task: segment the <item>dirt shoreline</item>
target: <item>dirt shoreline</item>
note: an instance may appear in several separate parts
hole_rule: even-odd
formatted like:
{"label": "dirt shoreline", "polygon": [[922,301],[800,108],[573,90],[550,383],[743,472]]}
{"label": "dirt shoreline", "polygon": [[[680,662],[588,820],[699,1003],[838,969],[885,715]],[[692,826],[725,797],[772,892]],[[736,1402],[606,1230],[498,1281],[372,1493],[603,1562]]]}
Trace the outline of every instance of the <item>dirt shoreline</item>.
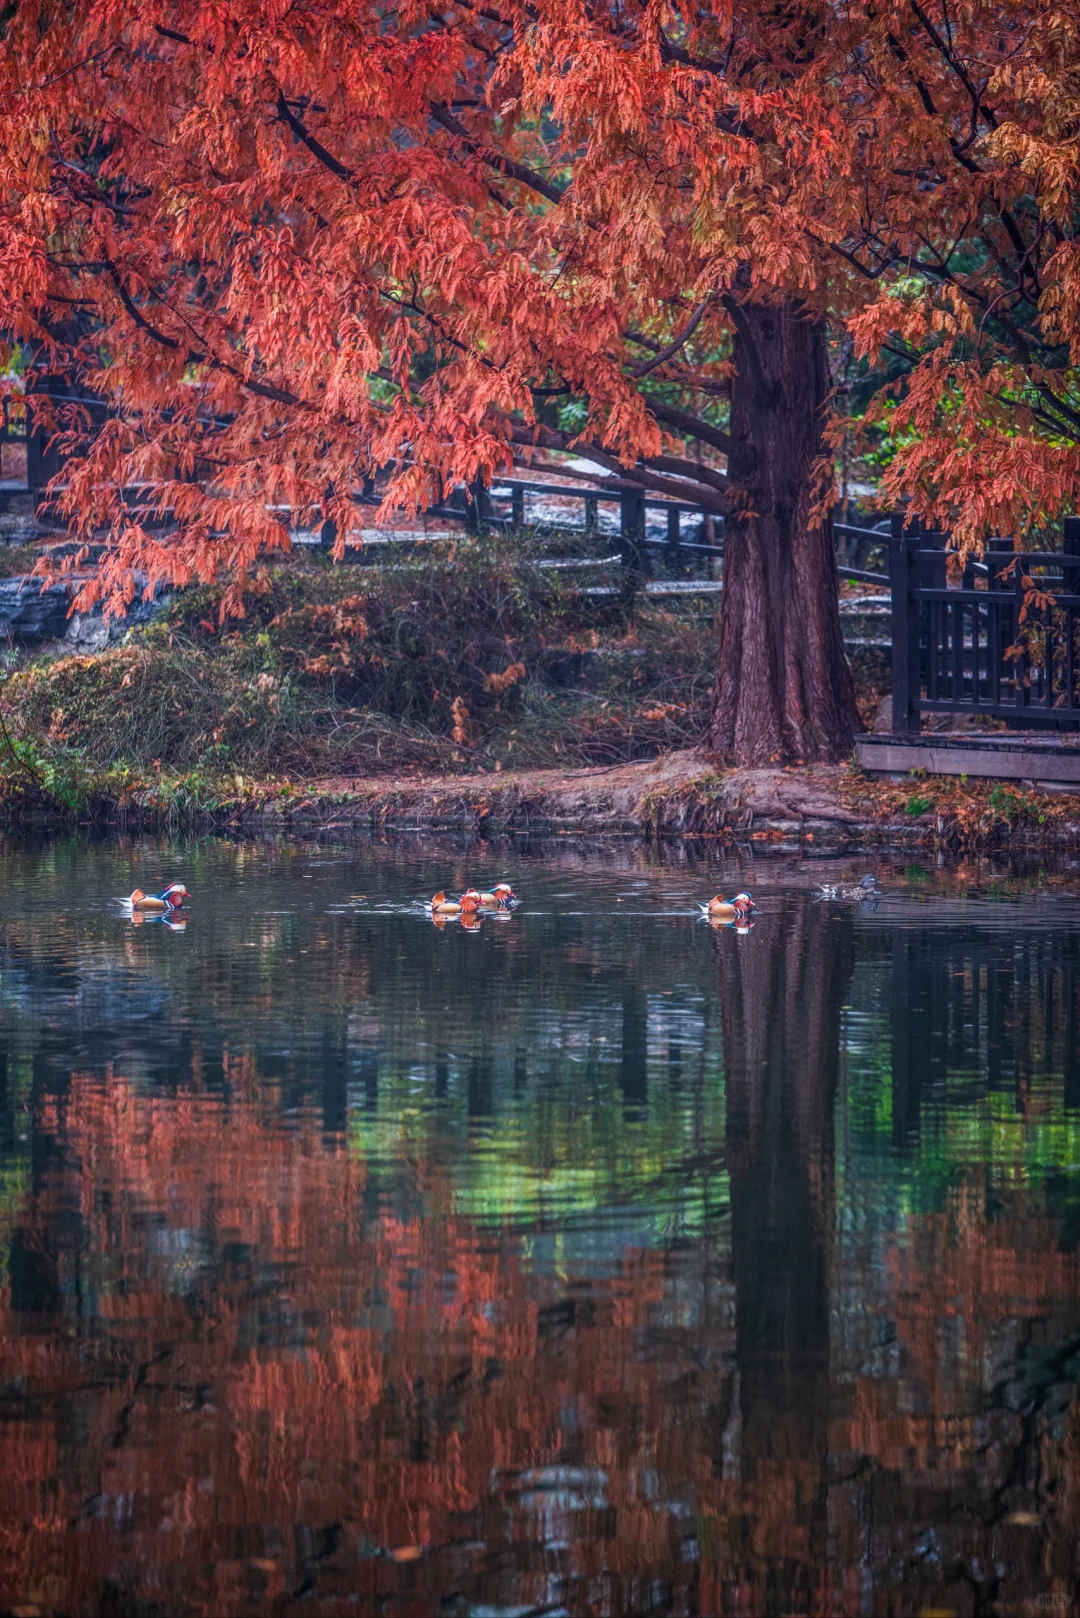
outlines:
{"label": "dirt shoreline", "polygon": [[1004,849],[1080,849],[1080,796],[1032,790],[1008,783],[952,777],[867,775],[852,764],[722,770],[695,751],[673,751],[656,759],[607,767],[490,772],[470,775],[393,775],[262,781],[236,776],[214,783],[181,776],[118,782],[106,776],[82,793],[77,807],[28,774],[8,779],[0,808],[0,822],[10,828],[47,824],[92,824],[106,827],[197,826],[235,832],[456,831],[483,836],[510,833],[651,839],[705,837],[806,851],[891,847],[985,852]]}
{"label": "dirt shoreline", "polygon": [[607,767],[487,773],[480,775],[323,780],[260,793],[249,803],[233,805],[222,817],[229,823],[278,828],[405,830],[462,830],[485,835],[510,831],[638,837],[707,836],[801,846],[1042,846],[1063,848],[1080,845],[1080,797],[1026,792],[992,783],[933,780],[895,782],[869,777],[850,765],[718,770],[699,753],[680,750],[649,761]]}

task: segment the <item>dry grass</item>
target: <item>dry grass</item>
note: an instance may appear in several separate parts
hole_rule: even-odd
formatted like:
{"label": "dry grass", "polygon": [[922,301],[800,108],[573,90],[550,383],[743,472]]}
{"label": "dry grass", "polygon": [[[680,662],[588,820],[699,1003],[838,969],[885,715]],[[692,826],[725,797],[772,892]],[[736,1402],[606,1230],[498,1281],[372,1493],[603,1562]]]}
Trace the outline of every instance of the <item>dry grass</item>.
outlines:
{"label": "dry grass", "polygon": [[8,680],[2,702],[11,730],[52,766],[217,776],[293,777],[589,763],[615,763],[694,743],[704,724],[712,678],[716,630],[709,621],[686,621],[649,603],[628,623],[615,599],[584,596],[564,575],[533,567],[521,543],[487,538],[459,543],[379,571],[299,561],[268,574],[242,625],[219,630],[214,592],[188,594],[169,618],[101,655],[34,663]]}

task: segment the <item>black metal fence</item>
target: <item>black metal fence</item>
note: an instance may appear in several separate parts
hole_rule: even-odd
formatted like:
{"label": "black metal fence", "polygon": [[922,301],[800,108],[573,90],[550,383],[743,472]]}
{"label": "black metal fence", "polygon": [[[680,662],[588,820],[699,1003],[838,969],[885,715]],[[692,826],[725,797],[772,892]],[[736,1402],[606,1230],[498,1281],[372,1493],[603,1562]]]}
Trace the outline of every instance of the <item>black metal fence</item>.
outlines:
{"label": "black metal fence", "polygon": [[[446,506],[433,506],[427,515],[462,520],[473,530],[483,528],[576,530],[615,542],[625,576],[643,580],[659,569],[685,573],[698,566],[712,574],[724,553],[724,519],[696,504],[652,494],[621,477],[574,485],[512,478],[498,480],[490,486],[457,487]],[[34,422],[32,406],[8,399],[4,402],[0,440],[26,443],[26,488],[39,502],[64,462],[53,432]],[[890,576],[850,564],[853,554],[861,565],[868,550],[888,544],[887,532],[863,525],[834,522],[841,578],[887,585]],[[85,422],[96,422],[109,412],[106,401],[83,394],[69,377],[42,372],[31,379],[28,391],[48,392],[59,406],[77,406]],[[369,479],[356,501],[361,507],[379,504],[375,486]],[[328,522],[322,527],[322,543],[333,545],[335,528]],[[552,502],[571,511],[553,515]]]}
{"label": "black metal fence", "polygon": [[[656,497],[622,479],[612,478],[609,486],[568,485],[513,479],[498,480],[487,489],[459,490],[448,511],[464,517],[470,528],[490,527],[517,530],[527,527],[575,530],[616,542],[624,569],[646,575],[653,570],[650,554],[660,552],[668,563],[723,556],[723,518],[710,516],[699,505]],[[552,513],[553,501],[561,509]]]}
{"label": "black metal fence", "polygon": [[905,531],[899,516],[893,520],[890,554],[892,603],[893,733],[900,735],[918,733],[923,715],[943,714],[1004,719],[1012,728],[1069,729],[1080,726],[1080,519],[1065,520],[1062,551],[1015,552],[1012,540],[992,540],[982,562],[969,562],[959,576],[951,577],[945,535],[913,525]]}
{"label": "black metal fence", "polygon": [[[647,574],[655,561],[670,567],[698,559],[722,558],[724,553],[724,519],[691,502],[675,501],[648,492],[614,476],[606,486],[578,486],[514,479],[500,479],[487,488],[459,489],[441,514],[463,518],[470,528],[492,527],[519,530],[525,527],[571,529],[616,540],[624,566]],[[888,549],[888,521],[883,528],[834,522],[834,532],[843,545],[865,551],[868,547]],[[841,578],[888,585],[890,575],[852,566],[838,556],[838,568]],[[551,501],[572,505],[572,515],[551,513]]]}

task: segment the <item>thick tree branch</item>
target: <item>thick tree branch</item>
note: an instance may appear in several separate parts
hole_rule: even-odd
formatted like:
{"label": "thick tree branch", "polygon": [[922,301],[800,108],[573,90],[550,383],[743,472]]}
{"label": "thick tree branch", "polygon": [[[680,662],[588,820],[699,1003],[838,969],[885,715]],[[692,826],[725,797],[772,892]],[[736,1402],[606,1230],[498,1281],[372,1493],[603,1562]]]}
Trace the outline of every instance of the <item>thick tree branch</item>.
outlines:
{"label": "thick tree branch", "polygon": [[[514,423],[510,427],[510,441],[516,445],[564,451],[572,447],[576,453],[615,473],[623,480],[677,499],[702,505],[720,515],[726,514],[730,503],[726,496],[710,481],[691,482],[688,478],[665,475],[659,470],[651,470],[656,461],[664,458],[649,458],[628,468],[611,452],[594,443],[571,442],[572,435],[536,424],[528,426]],[[688,462],[684,465],[697,477],[699,470],[695,463]]]}
{"label": "thick tree branch", "polygon": [[678,409],[646,395],[649,409],[659,422],[677,431],[696,438],[727,455],[731,463],[749,469],[752,459],[752,453],[747,446],[741,444],[727,433],[696,416]]}
{"label": "thick tree branch", "polygon": [[[289,406],[309,410],[315,407],[291,392],[246,376],[241,369],[209,353],[189,350],[185,357],[187,363],[208,365],[211,369],[222,370],[232,376],[247,390],[260,397]],[[168,336],[148,321],[131,298],[123,284],[123,279],[117,267],[111,263],[106,266],[109,276],[126,311],[135,324],[160,345],[174,352],[179,352],[181,345],[177,340]]]}
{"label": "thick tree branch", "polygon": [[982,103],[981,93],[977,91],[966,71],[945,40],[941,38],[922,6],[915,0],[911,0],[911,8],[923,29],[947,64],[960,80],[968,94],[972,103],[973,124],[981,115],[993,130],[998,127],[998,120],[993,110]]}
{"label": "thick tree branch", "polygon": [[763,396],[770,396],[772,389],[764,371],[763,365],[751,327],[737,299],[729,294],[723,297],[723,306],[730,316],[741,340],[757,385]]}
{"label": "thick tree branch", "polygon": [[647,467],[656,471],[705,483],[725,494],[730,490],[730,482],[726,474],[687,458],[661,455],[647,457],[644,463]]}
{"label": "thick tree branch", "polygon": [[329,171],[339,178],[348,181],[353,179],[352,171],[348,168],[314,137],[289,106],[283,91],[279,89],[276,107],[278,118],[282,121],[286,122],[296,136]]}
{"label": "thick tree branch", "polygon": [[179,342],[163,333],[154,326],[145,318],[124,287],[123,280],[117,268],[110,264],[108,268],[111,280],[127,313],[136,324],[162,346],[177,352],[180,347]]}
{"label": "thick tree branch", "polygon": [[664,347],[657,352],[654,357],[640,363],[631,370],[630,375],[636,379],[643,377],[672,357],[689,339],[694,334],[711,299],[706,297],[695,308],[682,332],[678,334]]}
{"label": "thick tree branch", "polygon": [[1055,411],[1075,429],[1080,427],[1080,412],[1067,404],[1055,393],[1045,381],[1039,381],[1036,386],[1039,393],[1051,408]]}

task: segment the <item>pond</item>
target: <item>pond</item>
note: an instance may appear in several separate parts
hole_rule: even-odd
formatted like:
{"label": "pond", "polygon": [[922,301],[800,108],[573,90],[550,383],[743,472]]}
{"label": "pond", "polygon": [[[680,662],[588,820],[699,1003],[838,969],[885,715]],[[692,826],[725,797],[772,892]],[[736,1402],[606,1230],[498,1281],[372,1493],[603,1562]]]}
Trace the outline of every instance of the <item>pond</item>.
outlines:
{"label": "pond", "polygon": [[[454,838],[348,842],[0,840],[0,1607],[28,1613],[743,1614],[1069,1611],[1080,1568],[1080,877],[1074,872],[876,864],[884,894],[872,905],[818,897],[822,874],[857,879],[868,864],[724,857],[714,845],[467,844]],[[434,891],[507,876],[523,899],[511,917],[435,928],[423,902]],[[185,930],[131,922],[113,896],[179,878],[191,889]],[[697,917],[697,900],[750,885],[759,908],[751,930],[715,929]]]}

